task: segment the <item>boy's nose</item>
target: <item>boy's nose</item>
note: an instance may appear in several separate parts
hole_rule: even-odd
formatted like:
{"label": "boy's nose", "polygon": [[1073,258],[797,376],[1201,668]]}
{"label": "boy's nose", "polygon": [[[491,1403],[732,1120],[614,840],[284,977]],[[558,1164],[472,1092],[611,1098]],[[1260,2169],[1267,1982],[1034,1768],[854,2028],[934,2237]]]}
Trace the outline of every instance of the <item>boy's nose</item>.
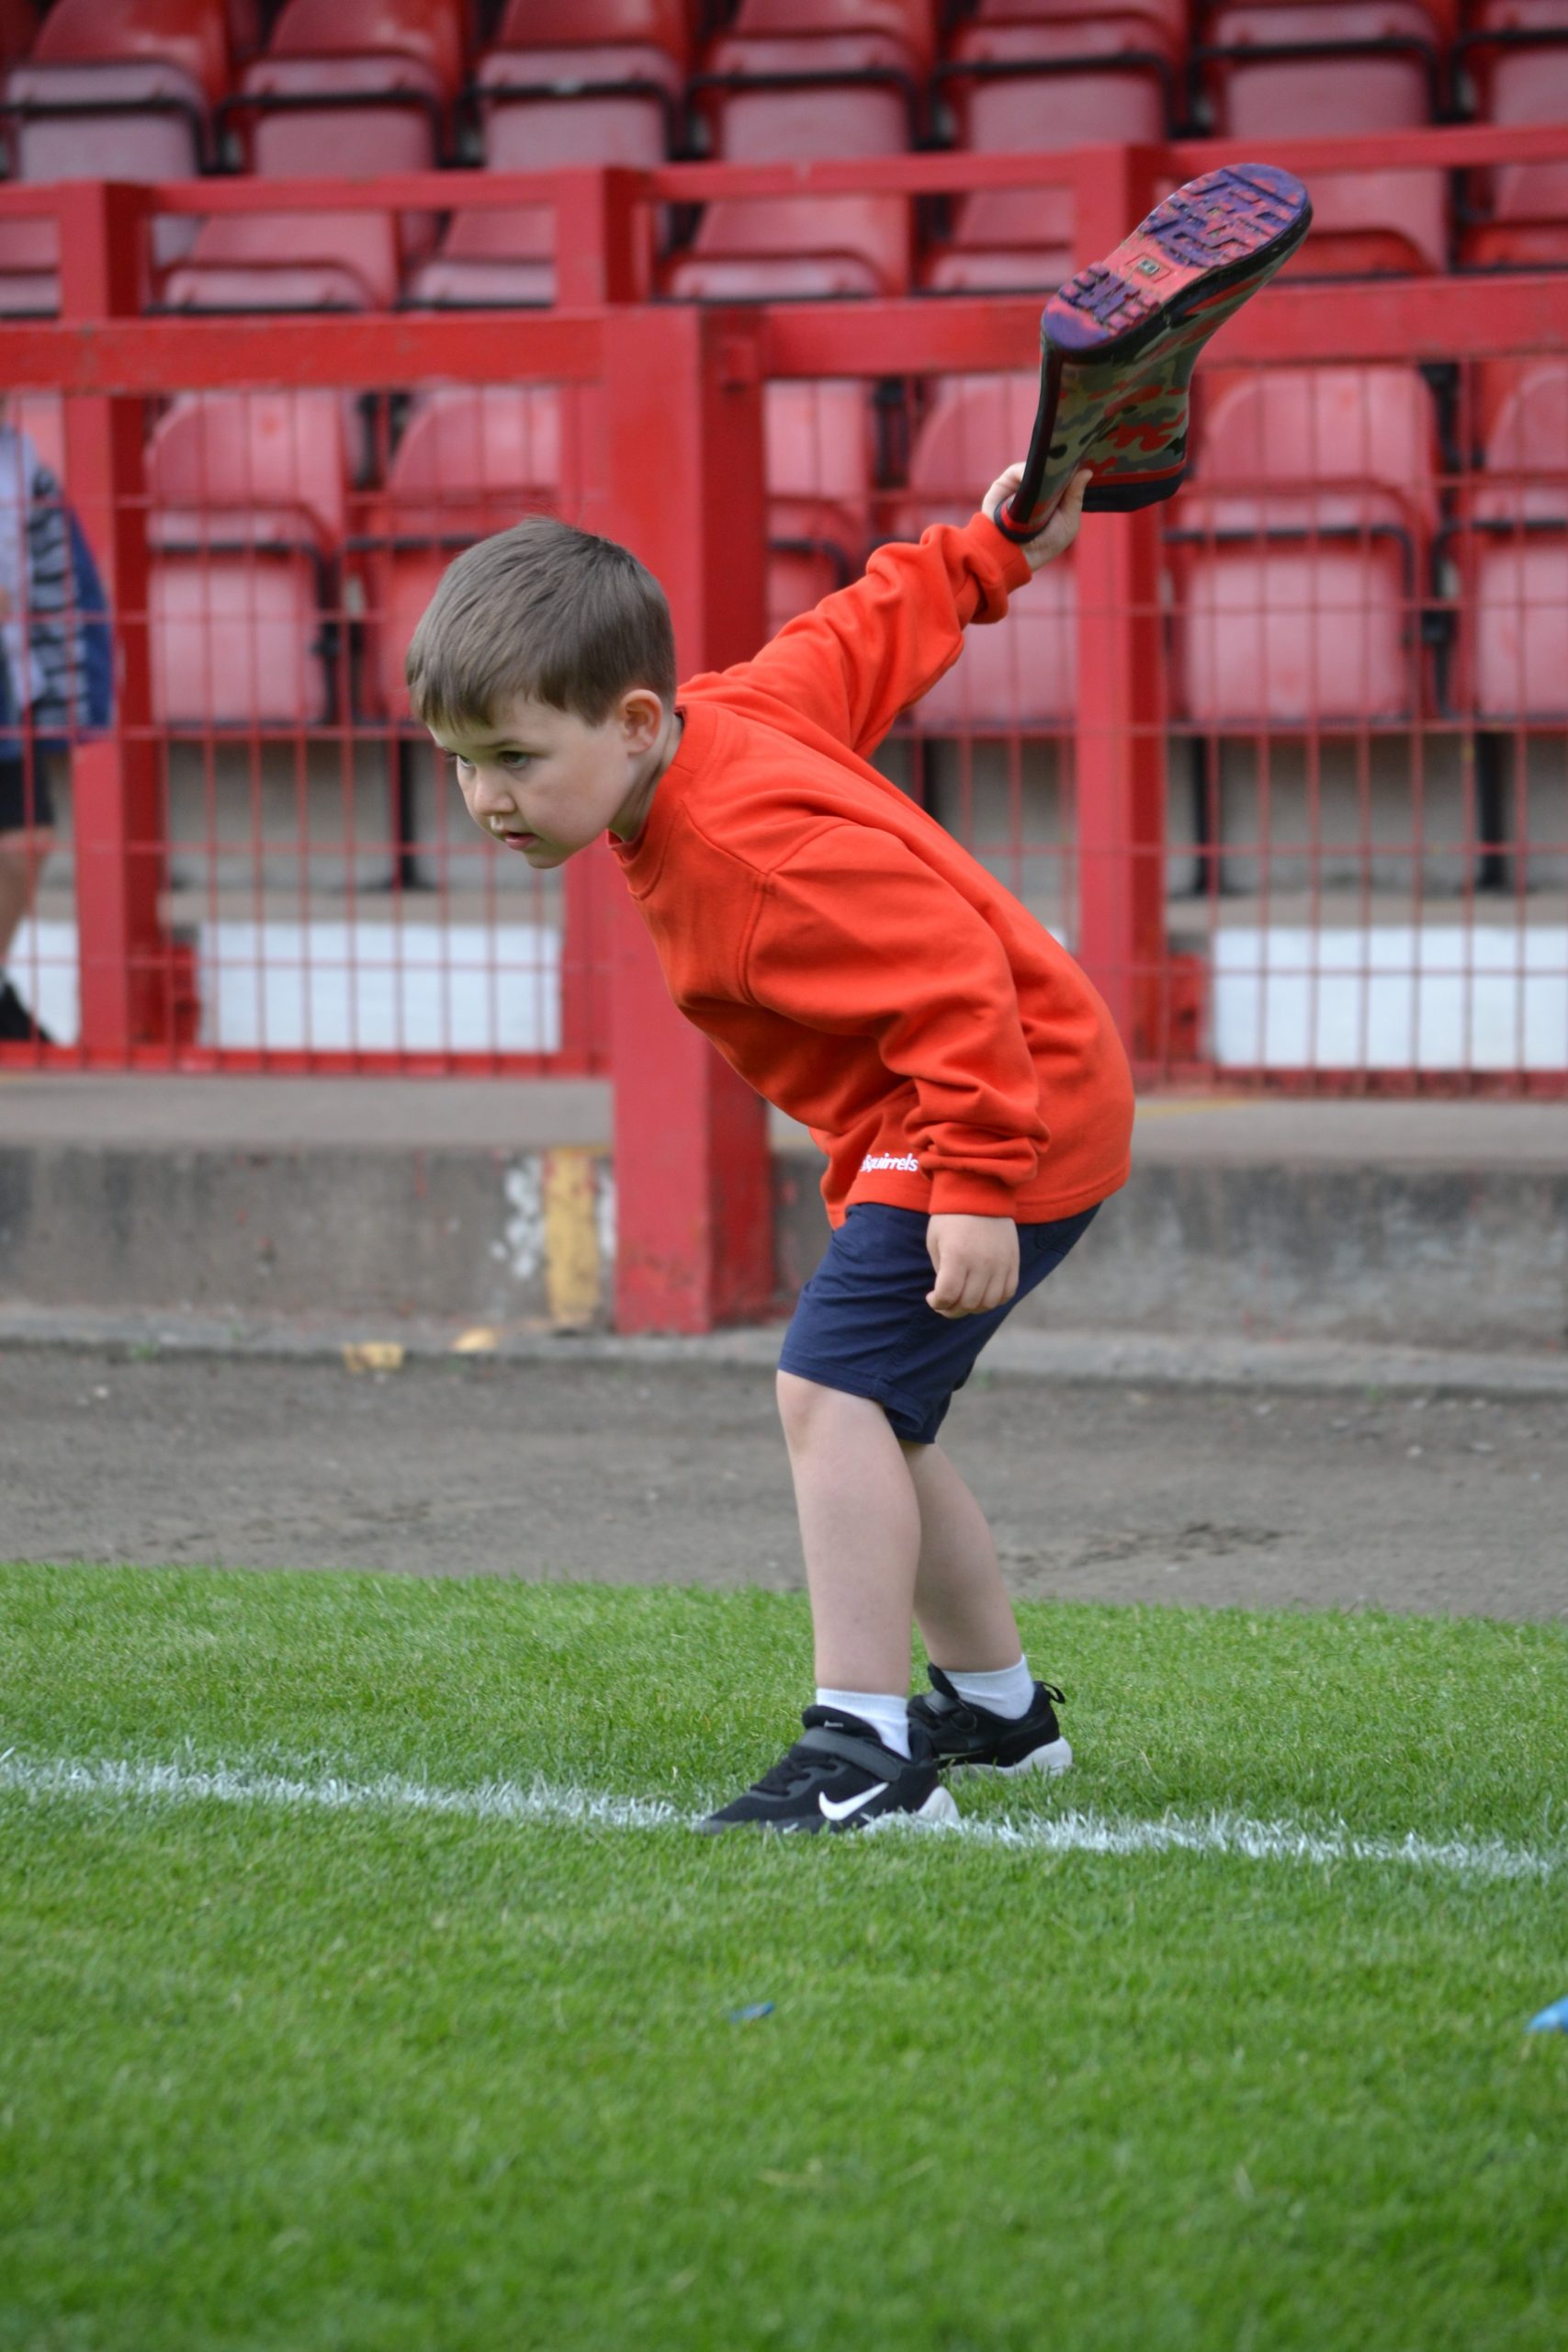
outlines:
{"label": "boy's nose", "polygon": [[509,781],[501,774],[481,769],[477,775],[472,794],[472,805],[475,815],[482,820],[493,815],[514,813],[514,805]]}

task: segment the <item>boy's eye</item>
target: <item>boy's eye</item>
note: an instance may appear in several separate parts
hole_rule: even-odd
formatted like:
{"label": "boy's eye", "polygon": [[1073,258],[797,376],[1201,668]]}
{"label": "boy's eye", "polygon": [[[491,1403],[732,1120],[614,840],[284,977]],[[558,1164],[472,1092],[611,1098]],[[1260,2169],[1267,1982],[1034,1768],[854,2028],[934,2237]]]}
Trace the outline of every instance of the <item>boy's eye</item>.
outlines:
{"label": "boy's eye", "polygon": [[534,755],[525,752],[509,751],[500,754],[498,763],[506,770],[514,773],[520,771],[530,763]]}

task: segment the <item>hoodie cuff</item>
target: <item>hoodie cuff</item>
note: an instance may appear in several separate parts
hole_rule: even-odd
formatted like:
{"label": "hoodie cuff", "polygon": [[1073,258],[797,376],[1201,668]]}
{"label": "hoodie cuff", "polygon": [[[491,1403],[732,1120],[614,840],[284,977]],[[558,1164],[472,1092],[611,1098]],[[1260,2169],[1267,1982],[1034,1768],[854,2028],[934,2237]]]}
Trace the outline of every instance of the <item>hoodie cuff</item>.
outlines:
{"label": "hoodie cuff", "polygon": [[1024,548],[1006,537],[987,515],[978,512],[963,530],[974,578],[981,590],[982,603],[975,616],[980,622],[999,619],[1005,614],[1011,594],[1030,582],[1033,573]]}
{"label": "hoodie cuff", "polygon": [[937,1172],[932,1179],[929,1215],[965,1215],[1012,1218],[1014,1214],[1015,1188],[999,1179],[975,1172],[945,1170]]}

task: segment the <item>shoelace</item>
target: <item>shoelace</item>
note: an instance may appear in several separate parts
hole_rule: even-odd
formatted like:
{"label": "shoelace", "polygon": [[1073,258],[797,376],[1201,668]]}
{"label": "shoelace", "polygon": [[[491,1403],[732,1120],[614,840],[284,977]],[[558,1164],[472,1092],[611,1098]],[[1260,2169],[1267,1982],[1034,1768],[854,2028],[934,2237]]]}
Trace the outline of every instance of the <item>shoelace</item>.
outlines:
{"label": "shoelace", "polygon": [[787,1794],[824,1769],[824,1761],[814,1755],[802,1756],[797,1747],[794,1747],[752,1785],[757,1793],[774,1795]]}

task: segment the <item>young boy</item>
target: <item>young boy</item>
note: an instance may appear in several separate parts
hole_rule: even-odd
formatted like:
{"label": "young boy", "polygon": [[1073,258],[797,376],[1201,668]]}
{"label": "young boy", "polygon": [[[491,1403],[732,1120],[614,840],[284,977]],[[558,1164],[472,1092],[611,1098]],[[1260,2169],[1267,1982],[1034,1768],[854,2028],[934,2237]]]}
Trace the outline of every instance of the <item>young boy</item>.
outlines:
{"label": "young boy", "polygon": [[[818,1688],[799,1742],[707,1827],[840,1828],[891,1815],[953,1818],[940,1771],[959,1763],[1060,1771],[1072,1760],[1053,1706],[1062,1694],[1032,1678],[981,1509],[935,1440],[953,1396],[1011,1306],[1057,1267],[1128,1172],[1133,1093],[1126,1059],[1106,1009],[1077,965],[969,853],[866,763],[888,729],[958,658],[965,626],[1000,620],[1013,594],[1075,538],[1089,476],[1081,471],[1039,536],[1012,545],[992,518],[1019,482],[1018,466],[995,482],[973,522],[876,550],[863,579],[790,624],[752,661],[676,688],[670,616],[659,585],[626,549],[539,516],[469,548],[447,571],[407,656],[412,707],[449,754],[473,820],[542,872],[560,866],[606,829],[679,1006],[761,1093],[808,1125],[830,1161],[822,1184],[833,1237],[785,1334],[777,1385],[811,1593]],[[931,1693],[908,1699],[912,1617],[932,1660]]]}
{"label": "young boy", "polygon": [[[983,1513],[936,1439],[952,1397],[1010,1306],[1058,1266],[1129,1170],[1131,1074],[1108,1012],[1077,965],[976,861],[867,763],[882,736],[959,657],[965,626],[997,621],[1033,571],[1070,546],[1085,506],[1128,511],[1172,494],[1187,467],[1189,386],[1201,345],[1297,251],[1312,220],[1305,188],[1274,166],[1243,164],[1207,173],[1165,198],[1106,261],[1081,271],[1050,300],[1042,322],[1042,397],[1027,458],[995,482],[973,522],[876,551],[863,580],[788,625],[755,660],[676,687],[671,619],[660,587],[626,550],[540,517],[468,549],[446,573],[407,656],[412,707],[450,754],[473,820],[542,871],[562,865],[606,828],[678,1005],[760,1093],[807,1125],[829,1159],[822,1186],[833,1237],[784,1336],[777,1390],[796,1495],[816,1638],[817,1700],[787,1755],[705,1826],[836,1830],[889,1815],[953,1818],[940,1771],[959,1765],[1061,1771],[1072,1761],[1054,1709],[1063,1694],[1031,1677]],[[931,1691],[907,1698],[912,1620],[931,1660]]]}

